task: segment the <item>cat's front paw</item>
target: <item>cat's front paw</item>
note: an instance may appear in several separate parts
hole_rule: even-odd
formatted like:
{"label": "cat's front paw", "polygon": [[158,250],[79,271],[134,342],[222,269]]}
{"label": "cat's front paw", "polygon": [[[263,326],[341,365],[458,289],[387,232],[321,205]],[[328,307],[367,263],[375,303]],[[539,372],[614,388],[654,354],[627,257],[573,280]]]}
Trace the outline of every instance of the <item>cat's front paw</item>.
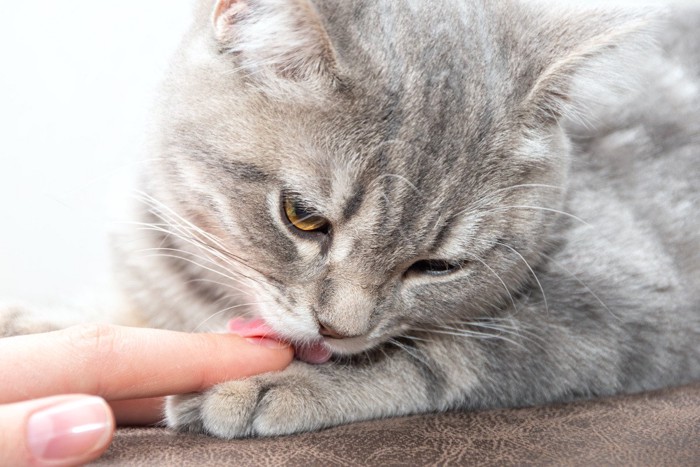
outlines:
{"label": "cat's front paw", "polygon": [[328,403],[328,384],[316,368],[304,363],[296,362],[284,371],[223,383],[202,394],[195,394],[170,397],[166,409],[168,425],[175,430],[204,433],[227,439],[255,436],[276,436],[314,430],[343,422],[341,413],[335,405]]}

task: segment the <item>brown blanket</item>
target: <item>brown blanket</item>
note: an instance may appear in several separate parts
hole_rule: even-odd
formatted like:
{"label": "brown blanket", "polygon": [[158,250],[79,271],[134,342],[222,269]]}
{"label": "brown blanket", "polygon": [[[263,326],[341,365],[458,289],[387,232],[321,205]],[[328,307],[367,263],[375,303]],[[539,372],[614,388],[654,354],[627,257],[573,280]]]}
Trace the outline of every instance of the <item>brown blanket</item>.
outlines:
{"label": "brown blanket", "polygon": [[499,410],[476,413],[459,412],[401,418],[355,424],[313,433],[273,439],[257,439],[226,441],[200,436],[175,434],[159,428],[119,430],[111,449],[96,465],[154,466],[281,465],[508,465],[513,464],[675,466],[700,466],[700,383],[690,386],[645,394],[538,408]]}

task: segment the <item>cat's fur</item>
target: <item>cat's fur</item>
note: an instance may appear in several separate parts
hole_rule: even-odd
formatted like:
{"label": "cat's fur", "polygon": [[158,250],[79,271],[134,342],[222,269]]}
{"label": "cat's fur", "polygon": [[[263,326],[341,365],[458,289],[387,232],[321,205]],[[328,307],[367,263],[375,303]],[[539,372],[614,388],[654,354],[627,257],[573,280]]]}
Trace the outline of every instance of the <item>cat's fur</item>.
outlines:
{"label": "cat's fur", "polygon": [[[349,338],[326,340],[336,355],[331,362],[316,366],[297,361],[283,372],[222,384],[203,394],[174,397],[167,406],[170,427],[225,437],[286,434],[365,419],[449,409],[519,406],[653,389],[700,379],[700,32],[700,14],[690,11],[657,22],[655,14],[560,11],[516,1],[270,0],[202,1],[195,22],[172,69],[163,92],[153,162],[144,180],[143,229],[120,241],[120,273],[133,307],[150,325],[183,330],[221,330],[233,315],[261,316],[283,337],[297,344],[319,340],[319,323]],[[286,222],[279,204],[283,193],[296,193],[333,223],[329,236],[302,237]],[[420,260],[457,260],[461,268],[445,276],[430,276],[410,267]]]}

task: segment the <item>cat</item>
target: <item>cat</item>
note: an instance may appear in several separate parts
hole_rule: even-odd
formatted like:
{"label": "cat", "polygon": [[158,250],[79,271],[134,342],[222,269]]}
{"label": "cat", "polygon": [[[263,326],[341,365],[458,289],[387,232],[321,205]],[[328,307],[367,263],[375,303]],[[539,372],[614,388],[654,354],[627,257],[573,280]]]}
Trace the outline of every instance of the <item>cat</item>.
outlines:
{"label": "cat", "polygon": [[[170,397],[165,413],[170,428],[228,438],[284,435],[363,420],[447,410],[526,406],[650,390],[700,379],[700,33],[700,10],[671,14],[565,9],[522,1],[454,0],[200,0],[193,25],[175,59],[160,96],[156,130],[137,211],[139,223],[116,239],[116,274],[135,313],[145,325],[181,330],[225,330],[232,317],[247,317],[297,348],[297,360],[285,371],[224,383],[206,392]],[[239,319],[228,327],[246,327]]]}

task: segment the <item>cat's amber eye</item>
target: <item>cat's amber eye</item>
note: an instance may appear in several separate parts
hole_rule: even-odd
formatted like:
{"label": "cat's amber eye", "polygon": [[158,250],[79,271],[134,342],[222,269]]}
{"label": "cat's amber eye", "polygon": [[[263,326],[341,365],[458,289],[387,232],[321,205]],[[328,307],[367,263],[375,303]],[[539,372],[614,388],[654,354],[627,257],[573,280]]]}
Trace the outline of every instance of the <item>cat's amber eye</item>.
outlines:
{"label": "cat's amber eye", "polygon": [[311,233],[315,232],[320,233],[328,233],[330,226],[330,222],[325,218],[319,215],[311,209],[305,206],[297,200],[290,196],[285,196],[283,200],[283,207],[287,220],[299,231]]}

